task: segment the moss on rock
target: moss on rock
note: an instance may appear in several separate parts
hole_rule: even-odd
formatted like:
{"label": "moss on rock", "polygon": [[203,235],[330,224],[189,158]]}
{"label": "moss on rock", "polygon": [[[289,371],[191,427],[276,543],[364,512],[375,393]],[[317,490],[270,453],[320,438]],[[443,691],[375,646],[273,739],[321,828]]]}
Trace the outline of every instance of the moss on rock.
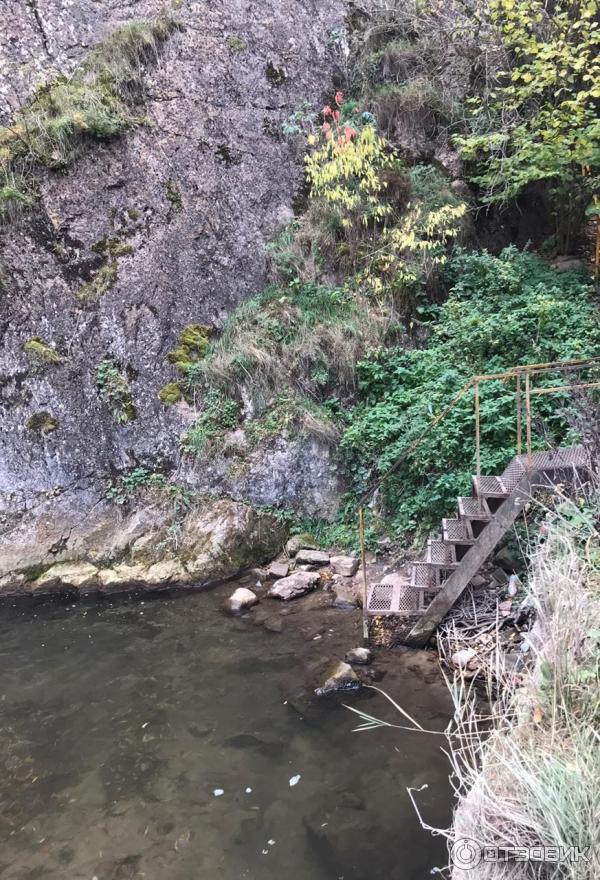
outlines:
{"label": "moss on rock", "polygon": [[167,406],[171,406],[174,405],[183,399],[183,393],[179,383],[173,382],[165,385],[160,391],[158,396],[162,403]]}
{"label": "moss on rock", "polygon": [[28,429],[32,431],[44,434],[48,434],[51,433],[57,429],[59,424],[57,419],[47,411],[43,410],[32,414],[28,419],[26,424]]}
{"label": "moss on rock", "polygon": [[112,262],[100,268],[95,274],[90,281],[86,282],[76,293],[77,298],[84,304],[95,302],[113,287],[117,280],[118,276],[118,268],[116,262]]}
{"label": "moss on rock", "polygon": [[48,365],[55,365],[60,364],[64,358],[47,343],[39,337],[33,337],[24,343],[23,350],[28,356],[32,364],[38,367]]}

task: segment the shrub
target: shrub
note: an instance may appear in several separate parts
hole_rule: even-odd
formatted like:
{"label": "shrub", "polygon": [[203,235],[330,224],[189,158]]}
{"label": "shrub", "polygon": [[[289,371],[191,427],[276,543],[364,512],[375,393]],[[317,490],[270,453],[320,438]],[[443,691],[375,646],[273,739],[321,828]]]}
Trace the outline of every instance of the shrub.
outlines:
{"label": "shrub", "polygon": [[[498,257],[484,253],[458,254],[447,267],[447,276],[452,288],[448,301],[440,308],[427,348],[409,351],[394,348],[377,354],[359,364],[359,401],[340,445],[353,481],[354,493],[359,496],[381,478],[435,415],[445,407],[460,388],[472,375],[502,371],[516,364],[545,362],[597,354],[600,337],[599,322],[589,296],[589,285],[574,273],[557,273],[535,256],[509,248]],[[399,526],[406,529],[426,528],[452,510],[456,495],[468,491],[474,452],[473,395],[458,403],[444,422],[423,441],[408,462],[382,484],[382,502]],[[515,452],[514,384],[498,382],[482,385],[482,472],[494,474],[503,469]],[[549,438],[559,441],[566,437],[569,429],[560,410],[565,401],[551,394],[533,398],[533,417],[543,424]]]}

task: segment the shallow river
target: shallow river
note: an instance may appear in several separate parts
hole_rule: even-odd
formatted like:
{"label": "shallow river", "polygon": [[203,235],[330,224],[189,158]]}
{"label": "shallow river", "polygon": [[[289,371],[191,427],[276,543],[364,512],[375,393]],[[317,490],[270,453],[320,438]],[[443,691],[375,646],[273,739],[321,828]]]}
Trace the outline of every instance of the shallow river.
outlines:
{"label": "shallow river", "polygon": [[[418,796],[427,822],[446,825],[450,807],[446,760],[439,750],[442,738],[387,729],[353,734],[356,717],[341,705],[344,701],[397,722],[393,708],[373,691],[343,698],[311,699],[309,687],[315,666],[325,657],[339,657],[358,642],[359,622],[354,613],[297,604],[278,634],[255,624],[255,618],[232,619],[221,614],[220,603],[232,590],[231,584],[208,593],[149,599],[132,598],[83,604],[48,602],[31,607],[0,606],[0,878],[7,880],[272,880],[421,880],[444,861],[445,845],[419,828],[405,786],[430,785]],[[388,654],[375,664],[385,675],[381,685],[424,725],[443,730],[450,707],[433,663],[420,656]]]}

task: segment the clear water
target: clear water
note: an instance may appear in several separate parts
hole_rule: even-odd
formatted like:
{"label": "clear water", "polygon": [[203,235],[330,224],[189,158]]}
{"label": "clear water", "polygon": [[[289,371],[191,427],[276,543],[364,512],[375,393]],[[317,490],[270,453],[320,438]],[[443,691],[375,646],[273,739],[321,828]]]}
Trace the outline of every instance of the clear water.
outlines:
{"label": "clear water", "polygon": [[[0,877],[4,880],[210,880],[418,880],[444,861],[444,844],[421,830],[407,796],[406,785],[430,785],[419,797],[427,821],[446,825],[450,808],[446,761],[439,749],[441,739],[393,730],[353,734],[354,718],[339,699],[310,699],[312,666],[325,656],[339,657],[357,642],[358,622],[353,614],[336,610],[306,611],[297,606],[279,634],[253,624],[253,620],[226,618],[219,607],[232,585],[214,592],[148,600],[131,598],[93,604],[44,603],[33,607],[0,607]],[[381,685],[424,725],[443,729],[449,708],[443,685],[435,678],[435,667],[406,655],[389,655],[377,664],[387,673]],[[392,708],[372,691],[342,700],[397,721]]]}

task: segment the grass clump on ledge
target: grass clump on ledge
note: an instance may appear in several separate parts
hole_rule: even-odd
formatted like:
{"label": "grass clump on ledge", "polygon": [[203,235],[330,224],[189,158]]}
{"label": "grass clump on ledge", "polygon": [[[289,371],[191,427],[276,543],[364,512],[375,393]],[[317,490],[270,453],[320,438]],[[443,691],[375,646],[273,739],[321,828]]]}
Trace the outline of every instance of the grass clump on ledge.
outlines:
{"label": "grass clump on ledge", "polygon": [[96,370],[96,384],[100,398],[109,406],[114,421],[119,424],[127,424],[136,418],[136,408],[131,395],[127,379],[115,363],[108,359],[100,362]]}
{"label": "grass clump on ledge", "polygon": [[381,343],[390,325],[389,313],[355,293],[311,283],[291,282],[287,288],[271,287],[242,305],[227,323],[221,337],[211,344],[204,359],[189,378],[193,382],[201,382],[240,397],[249,394],[260,412],[274,396],[279,396],[288,390],[317,401],[326,399],[333,393],[345,395],[355,387],[356,363],[368,351]]}
{"label": "grass clump on ledge", "polygon": [[9,217],[32,201],[29,185],[25,181],[26,175],[40,167],[59,168],[71,164],[93,140],[108,140],[123,133],[142,120],[131,109],[138,99],[146,65],[156,58],[160,46],[177,26],[173,19],[165,17],[152,21],[133,21],[118,28],[105,40],[97,45],[69,77],[64,76],[39,88],[9,124],[0,128],[0,217]]}

